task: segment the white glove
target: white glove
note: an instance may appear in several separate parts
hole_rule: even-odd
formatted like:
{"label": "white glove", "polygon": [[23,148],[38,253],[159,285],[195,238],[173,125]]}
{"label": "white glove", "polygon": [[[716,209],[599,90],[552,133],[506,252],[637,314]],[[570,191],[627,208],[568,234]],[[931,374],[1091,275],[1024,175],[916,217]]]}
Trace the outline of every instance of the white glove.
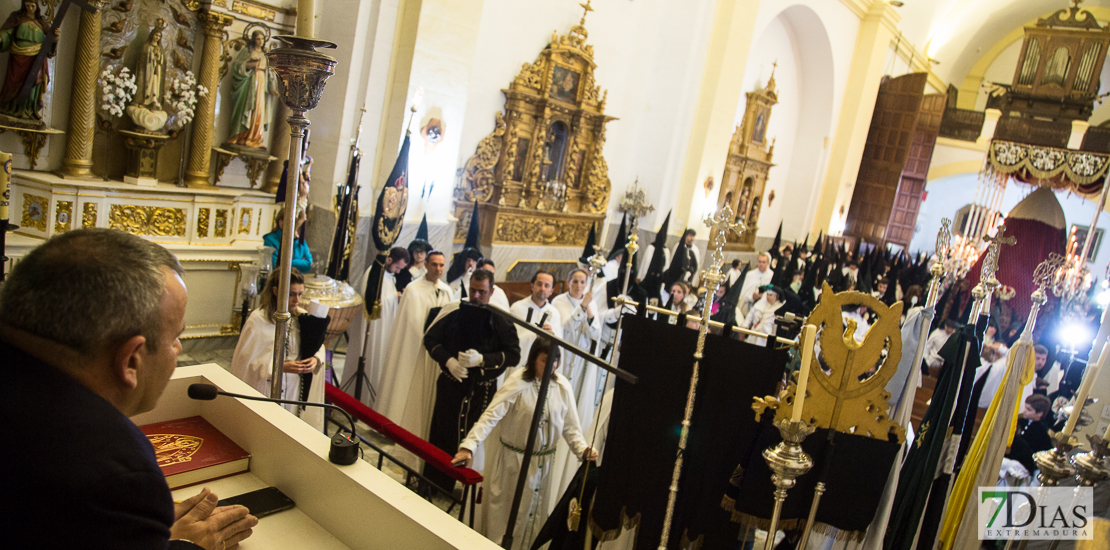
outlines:
{"label": "white glove", "polygon": [[458,353],[458,360],[462,367],[467,368],[480,367],[484,362],[482,354],[473,349]]}
{"label": "white glove", "polygon": [[449,358],[446,363],[447,368],[453,378],[460,382],[468,376],[467,369],[461,365],[459,361],[454,358]]}

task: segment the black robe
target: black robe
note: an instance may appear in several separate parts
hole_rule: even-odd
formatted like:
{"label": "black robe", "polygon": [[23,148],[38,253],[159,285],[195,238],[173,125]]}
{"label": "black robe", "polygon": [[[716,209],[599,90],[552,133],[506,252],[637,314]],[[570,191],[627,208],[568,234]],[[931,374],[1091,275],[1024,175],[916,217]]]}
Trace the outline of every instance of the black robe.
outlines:
{"label": "black robe", "polygon": [[[516,330],[510,322],[486,310],[470,307],[464,303],[458,309],[447,314],[426,331],[423,344],[442,370],[436,382],[436,400],[432,417],[428,441],[453,456],[461,442],[492,400],[497,388],[496,380],[507,368],[520,363],[520,347]],[[468,369],[468,377],[459,382],[451,375],[446,366],[446,361],[471,348],[483,354],[484,366]],[[424,470],[424,476],[444,489],[451,490],[454,486],[454,479],[427,464]]]}

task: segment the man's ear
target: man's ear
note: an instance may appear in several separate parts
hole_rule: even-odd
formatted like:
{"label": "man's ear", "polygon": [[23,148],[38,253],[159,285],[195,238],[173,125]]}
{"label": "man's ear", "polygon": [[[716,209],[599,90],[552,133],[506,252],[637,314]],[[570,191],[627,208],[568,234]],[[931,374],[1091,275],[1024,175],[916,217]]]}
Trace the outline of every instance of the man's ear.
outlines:
{"label": "man's ear", "polygon": [[112,374],[129,389],[137,387],[139,370],[142,366],[143,359],[142,352],[145,346],[145,337],[141,335],[136,335],[127,340],[117,348],[112,357]]}

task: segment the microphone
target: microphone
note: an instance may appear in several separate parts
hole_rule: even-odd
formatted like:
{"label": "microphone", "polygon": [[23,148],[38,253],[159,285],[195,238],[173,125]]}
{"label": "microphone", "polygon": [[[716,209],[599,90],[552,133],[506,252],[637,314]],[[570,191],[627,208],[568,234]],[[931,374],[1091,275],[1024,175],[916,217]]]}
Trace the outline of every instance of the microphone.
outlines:
{"label": "microphone", "polygon": [[339,465],[352,465],[358,460],[359,452],[359,446],[355,429],[355,421],[349,413],[341,408],[330,404],[301,401],[275,399],[238,394],[220,391],[215,385],[210,384],[196,383],[189,386],[187,390],[188,397],[195,400],[211,401],[220,395],[250,400],[283,404],[292,404],[306,406],[316,406],[341,412],[349,422],[352,436],[348,437],[338,432],[331,438],[331,447],[329,453],[329,461]]}

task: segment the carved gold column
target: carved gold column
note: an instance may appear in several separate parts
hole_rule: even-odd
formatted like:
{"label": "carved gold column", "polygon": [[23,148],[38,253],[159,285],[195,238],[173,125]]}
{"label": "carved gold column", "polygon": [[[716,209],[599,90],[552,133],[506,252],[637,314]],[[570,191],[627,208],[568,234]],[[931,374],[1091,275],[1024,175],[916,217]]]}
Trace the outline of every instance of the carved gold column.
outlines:
{"label": "carved gold column", "polygon": [[284,162],[288,157],[290,136],[290,127],[287,119],[290,114],[288,109],[283,102],[277,102],[278,106],[275,112],[273,122],[272,141],[269,155],[278,158],[270,163],[264,180],[260,190],[267,193],[277,193]]}
{"label": "carved gold column", "polygon": [[101,36],[101,9],[107,4],[102,0],[90,3],[97,9],[96,13],[81,12],[74,66],[66,149],[66,153],[59,172],[64,177],[92,177],[92,162],[96,117],[96,88],[99,69],[99,51]]}
{"label": "carved gold column", "polygon": [[211,92],[198,97],[185,180],[188,187],[205,188],[215,187],[209,183],[211,151],[213,136],[216,91],[219,84],[219,63],[222,47],[222,38],[224,30],[232,21],[231,17],[213,12],[201,12],[200,17],[203,24],[204,39],[200,71],[198,82]]}

